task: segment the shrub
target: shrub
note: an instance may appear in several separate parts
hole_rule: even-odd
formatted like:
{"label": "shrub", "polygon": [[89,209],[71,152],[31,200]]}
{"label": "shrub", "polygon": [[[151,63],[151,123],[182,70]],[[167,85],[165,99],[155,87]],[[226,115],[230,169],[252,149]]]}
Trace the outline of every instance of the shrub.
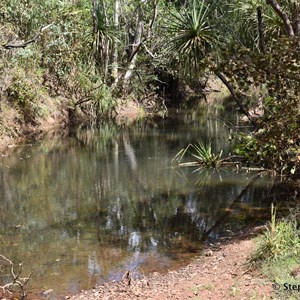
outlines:
{"label": "shrub", "polygon": [[19,110],[23,117],[25,123],[30,123],[34,124],[37,117],[41,117],[43,115],[44,111],[41,106],[40,99],[43,95],[43,91],[41,87],[39,75],[25,74],[25,70],[21,69],[14,69],[11,76],[10,82],[6,90],[9,102],[10,102]]}

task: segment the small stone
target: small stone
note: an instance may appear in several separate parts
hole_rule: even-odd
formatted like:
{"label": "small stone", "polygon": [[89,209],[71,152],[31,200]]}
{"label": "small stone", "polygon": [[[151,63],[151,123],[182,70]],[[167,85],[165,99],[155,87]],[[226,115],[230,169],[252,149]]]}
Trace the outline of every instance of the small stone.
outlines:
{"label": "small stone", "polygon": [[54,289],[49,289],[45,290],[42,294],[44,296],[48,296],[52,291],[53,293]]}

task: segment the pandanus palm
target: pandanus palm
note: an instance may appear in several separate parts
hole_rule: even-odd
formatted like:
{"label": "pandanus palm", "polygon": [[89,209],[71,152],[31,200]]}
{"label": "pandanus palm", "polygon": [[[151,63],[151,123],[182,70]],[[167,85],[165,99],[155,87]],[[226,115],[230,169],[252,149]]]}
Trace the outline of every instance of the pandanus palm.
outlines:
{"label": "pandanus palm", "polygon": [[204,0],[192,0],[187,6],[182,8],[175,14],[171,15],[170,25],[167,27],[171,36],[167,50],[171,55],[173,59],[179,60],[180,64],[184,71],[190,73],[199,67],[199,61],[206,56],[213,47],[216,41],[216,37],[214,29],[209,22],[212,10],[212,6]]}
{"label": "pandanus palm", "polygon": [[99,70],[103,71],[104,79],[106,76],[108,71],[109,59],[112,43],[115,38],[115,29],[111,26],[109,24],[107,13],[105,5],[105,1],[99,1],[93,0],[93,32],[94,36],[93,47],[93,55]]}
{"label": "pandanus palm", "polygon": [[262,12],[263,26],[263,30],[264,38],[268,41],[273,39],[284,33],[284,24],[281,18],[275,12],[270,5],[269,6],[265,0],[241,0],[230,4],[231,9],[232,13],[232,18],[236,21],[234,22],[235,32],[234,36],[239,38],[239,42],[240,42],[245,46],[249,48],[253,48],[258,46],[259,34],[257,27],[258,23],[257,9],[260,8]]}

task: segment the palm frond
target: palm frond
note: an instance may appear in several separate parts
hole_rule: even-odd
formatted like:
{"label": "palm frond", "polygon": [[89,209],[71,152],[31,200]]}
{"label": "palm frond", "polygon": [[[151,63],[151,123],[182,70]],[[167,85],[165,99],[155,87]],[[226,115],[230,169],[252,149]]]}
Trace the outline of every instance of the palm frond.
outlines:
{"label": "palm frond", "polygon": [[214,27],[210,23],[210,18],[212,11],[212,6],[205,0],[198,1],[192,0],[187,7],[183,8],[175,14],[171,14],[171,19],[167,28],[173,37],[169,41],[167,49],[173,59],[178,58],[184,67],[188,64],[189,69],[193,69],[197,64],[196,62],[204,58],[213,47],[213,45],[217,40]]}

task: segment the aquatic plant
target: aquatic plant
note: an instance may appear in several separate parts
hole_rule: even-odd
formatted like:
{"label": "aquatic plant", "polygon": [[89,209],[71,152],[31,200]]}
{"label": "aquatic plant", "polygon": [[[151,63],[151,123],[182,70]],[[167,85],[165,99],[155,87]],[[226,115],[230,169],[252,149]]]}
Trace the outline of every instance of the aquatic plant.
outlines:
{"label": "aquatic plant", "polygon": [[195,151],[195,153],[192,153],[192,156],[199,160],[198,161],[207,166],[216,167],[218,166],[223,153],[222,149],[219,153],[213,153],[212,150],[211,142],[206,143],[206,144],[199,141],[198,140],[198,144],[196,144],[192,145],[192,147]]}
{"label": "aquatic plant", "polygon": [[[220,164],[222,161],[222,156],[223,152],[222,150],[218,153],[213,153],[212,148],[211,141],[207,142],[203,142],[199,141],[195,144],[189,144],[186,148],[179,151],[172,160],[172,163],[176,161],[178,163],[182,166],[195,166],[199,165],[209,167],[217,168]],[[181,163],[182,158],[186,155],[187,152],[191,147],[192,151],[190,152],[193,157],[197,159],[197,161],[194,161],[185,163]]]}

